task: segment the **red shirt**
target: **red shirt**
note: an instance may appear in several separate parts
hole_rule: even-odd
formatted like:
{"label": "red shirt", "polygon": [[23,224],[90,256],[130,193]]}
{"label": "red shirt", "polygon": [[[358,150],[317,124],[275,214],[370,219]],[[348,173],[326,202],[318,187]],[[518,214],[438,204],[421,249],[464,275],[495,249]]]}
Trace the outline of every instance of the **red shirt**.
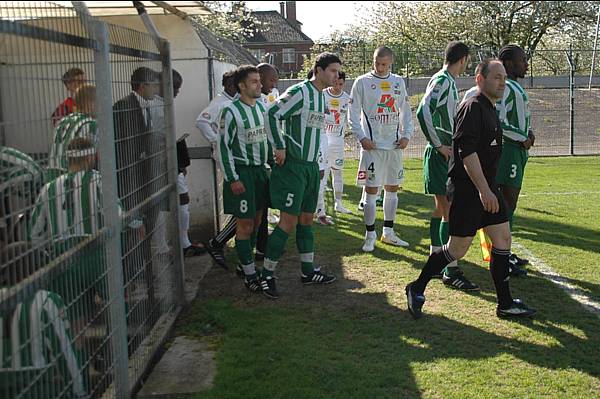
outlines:
{"label": "red shirt", "polygon": [[56,127],[59,121],[64,117],[74,112],[74,101],[72,97],[67,97],[55,110],[52,115],[52,121],[53,127]]}

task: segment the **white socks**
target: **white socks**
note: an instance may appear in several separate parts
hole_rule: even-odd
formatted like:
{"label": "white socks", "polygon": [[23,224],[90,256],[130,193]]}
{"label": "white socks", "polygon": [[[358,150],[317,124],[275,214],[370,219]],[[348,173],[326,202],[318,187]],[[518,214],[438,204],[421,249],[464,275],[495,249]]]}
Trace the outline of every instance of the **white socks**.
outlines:
{"label": "white socks", "polygon": [[343,192],[343,171],[340,169],[333,169],[331,170],[332,178],[332,182],[334,193],[334,197],[337,203],[341,204],[342,200]]}
{"label": "white socks", "polygon": [[325,209],[325,187],[327,182],[329,170],[327,167],[324,172],[324,177],[320,180],[320,184],[318,196],[317,207],[317,216],[322,216],[326,214]]}
{"label": "white socks", "polygon": [[186,248],[192,245],[189,239],[188,234],[190,219],[189,204],[179,206],[180,226],[180,239],[182,248]]}
{"label": "white socks", "polygon": [[161,254],[165,253],[169,251],[167,240],[167,224],[168,212],[163,211],[159,211],[158,214],[155,225],[155,230],[152,239],[153,245],[157,248],[157,252]]}
{"label": "white socks", "polygon": [[375,224],[376,212],[376,204],[377,194],[370,194],[366,193],[366,199],[364,207],[364,221],[365,225],[369,226]]}
{"label": "white socks", "polygon": [[387,192],[387,190],[384,194],[383,211],[384,209],[384,220],[389,221],[394,221],[395,219],[397,209],[398,205],[398,199],[397,192]]}

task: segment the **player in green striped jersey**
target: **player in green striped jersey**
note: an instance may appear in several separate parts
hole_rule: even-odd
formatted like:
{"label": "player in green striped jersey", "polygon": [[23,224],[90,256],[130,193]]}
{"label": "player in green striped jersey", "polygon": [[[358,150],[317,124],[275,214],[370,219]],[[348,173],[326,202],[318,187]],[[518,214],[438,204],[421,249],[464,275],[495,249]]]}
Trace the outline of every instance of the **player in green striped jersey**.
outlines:
{"label": "player in green striped jersey", "polygon": [[[448,163],[452,149],[452,138],[454,127],[454,119],[459,102],[458,92],[455,81],[455,77],[463,73],[468,65],[469,47],[462,42],[454,41],[446,46],[444,67],[430,79],[428,86],[417,110],[417,118],[428,143],[423,155],[423,176],[425,193],[434,195],[435,207],[430,220],[430,237],[431,241],[430,254],[440,249],[449,240],[448,225],[450,205],[446,193],[446,182],[448,178]],[[451,287],[464,290],[479,290],[478,286],[465,278],[456,261],[452,261],[442,272],[442,278],[445,284]]]}
{"label": "player in green striped jersey", "polygon": [[[291,87],[272,104],[267,113],[268,119],[266,124],[269,137],[274,147],[275,161],[271,177],[270,188],[272,207],[281,211],[280,222],[271,235],[268,241],[261,282],[264,294],[271,298],[279,298],[273,274],[290,233],[295,229],[297,247],[300,254],[302,269],[301,281],[305,284],[326,284],[335,281],[335,277],[324,274],[313,265],[314,251],[314,242],[312,223],[318,197],[320,179],[318,161],[321,131],[325,128],[325,99],[322,91],[336,82],[341,66],[341,61],[337,55],[330,53],[322,53],[317,56],[313,69],[313,77]],[[283,120],[284,130],[280,127]]]}
{"label": "player in green striped jersey", "polygon": [[87,397],[84,378],[81,367],[81,354],[73,343],[73,333],[70,328],[70,324],[66,317],[65,304],[62,298],[55,293],[43,290],[39,290],[29,299],[18,304],[11,314],[0,316],[0,391],[8,397],[38,398],[41,392],[44,397],[57,397],[63,395],[76,398]]}
{"label": "player in green striped jersey", "polygon": [[0,243],[5,244],[26,239],[25,234],[25,229],[19,229],[19,215],[26,214],[26,220],[30,215],[30,210],[44,181],[44,169],[28,155],[16,149],[10,147],[0,146]]}
{"label": "player in green striped jersey", "polygon": [[[499,52],[498,57],[505,67],[507,74],[506,86],[503,98],[497,104],[499,115],[503,130],[504,145],[498,169],[497,180],[506,203],[510,226],[513,227],[513,218],[521,188],[526,164],[528,159],[528,151],[534,143],[535,137],[531,131],[529,102],[527,94],[517,80],[524,78],[528,68],[526,53],[521,47],[514,45],[506,45]],[[527,272],[523,267],[529,262],[511,253],[510,260],[511,275],[523,275]]]}
{"label": "player in green striped jersey", "polygon": [[77,137],[86,137],[90,139],[95,146],[97,142],[97,123],[95,119],[95,102],[96,90],[94,85],[84,85],[79,88],[75,95],[76,112],[65,117],[60,121],[55,130],[53,142],[50,150],[48,166],[50,178],[55,178],[68,171],[68,159],[66,155],[67,146],[71,140]]}
{"label": "player in green striped jersey", "polygon": [[261,287],[256,271],[252,252],[256,241],[256,230],[260,224],[266,201],[268,178],[265,166],[270,148],[264,126],[265,107],[261,102],[256,100],[261,98],[261,83],[258,69],[254,66],[247,65],[237,68],[234,78],[240,97],[223,108],[224,129],[218,143],[218,151],[219,161],[224,174],[223,198],[225,213],[233,214],[237,219],[235,242],[237,254],[244,272],[246,288],[254,292],[260,291]]}

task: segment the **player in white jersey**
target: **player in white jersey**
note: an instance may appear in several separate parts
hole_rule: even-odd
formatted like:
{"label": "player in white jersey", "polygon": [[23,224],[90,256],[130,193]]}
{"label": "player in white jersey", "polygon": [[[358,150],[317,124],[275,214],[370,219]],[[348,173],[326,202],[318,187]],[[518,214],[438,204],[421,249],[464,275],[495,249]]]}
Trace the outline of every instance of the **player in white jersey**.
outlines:
{"label": "player in white jersey", "polygon": [[[237,99],[239,95],[234,84],[234,75],[235,71],[228,71],[223,74],[222,79],[222,83],[224,91],[216,96],[210,103],[198,116],[196,120],[196,126],[210,143],[212,148],[213,157],[217,162],[216,150],[218,139],[223,128],[222,124],[221,115],[224,106]],[[230,217],[224,227],[216,236],[209,240],[206,246],[208,252],[218,265],[222,267],[226,267],[226,263],[223,251],[223,247],[230,239],[234,237],[236,229],[236,221],[234,217]]]}
{"label": "player in white jersey", "polygon": [[383,46],[375,49],[373,65],[374,70],[357,78],[352,86],[349,114],[350,128],[364,150],[363,157],[367,165],[366,173],[358,179],[364,178],[367,195],[364,211],[364,219],[366,227],[365,241],[362,251],[373,252],[377,236],[375,230],[376,199],[379,187],[384,186],[385,191],[384,204],[384,225],[381,241],[398,246],[409,246],[407,242],[402,240],[395,234],[393,227],[398,201],[397,192],[403,181],[403,157],[402,150],[406,148],[414,130],[410,106],[404,80],[398,75],[391,73],[391,66],[393,62],[393,52],[388,48]]}
{"label": "player in white jersey", "polygon": [[321,140],[326,142],[326,152],[324,155],[324,175],[322,179],[319,194],[319,199],[317,205],[317,221],[322,224],[329,224],[330,219],[325,213],[325,203],[324,199],[325,189],[329,175],[329,171],[331,171],[335,202],[334,211],[346,214],[352,213],[342,205],[343,187],[344,143],[344,134],[346,126],[348,110],[350,103],[350,98],[349,94],[343,91],[346,76],[344,72],[340,72],[337,82],[331,87],[323,91],[328,111],[325,121],[325,137]]}

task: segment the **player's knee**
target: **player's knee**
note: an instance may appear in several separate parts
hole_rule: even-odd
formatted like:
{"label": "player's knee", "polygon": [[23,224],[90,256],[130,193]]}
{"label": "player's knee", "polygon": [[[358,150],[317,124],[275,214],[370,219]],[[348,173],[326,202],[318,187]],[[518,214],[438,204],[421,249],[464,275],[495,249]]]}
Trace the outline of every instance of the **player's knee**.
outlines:
{"label": "player's knee", "polygon": [[253,219],[238,219],[237,222],[236,233],[238,234],[242,234],[245,236],[249,236],[253,233],[254,229],[254,223]]}
{"label": "player's knee", "polygon": [[280,223],[279,221],[278,227],[288,234],[292,232],[295,228],[297,223],[298,223],[298,217],[294,215],[285,212],[281,212],[280,217]]}

